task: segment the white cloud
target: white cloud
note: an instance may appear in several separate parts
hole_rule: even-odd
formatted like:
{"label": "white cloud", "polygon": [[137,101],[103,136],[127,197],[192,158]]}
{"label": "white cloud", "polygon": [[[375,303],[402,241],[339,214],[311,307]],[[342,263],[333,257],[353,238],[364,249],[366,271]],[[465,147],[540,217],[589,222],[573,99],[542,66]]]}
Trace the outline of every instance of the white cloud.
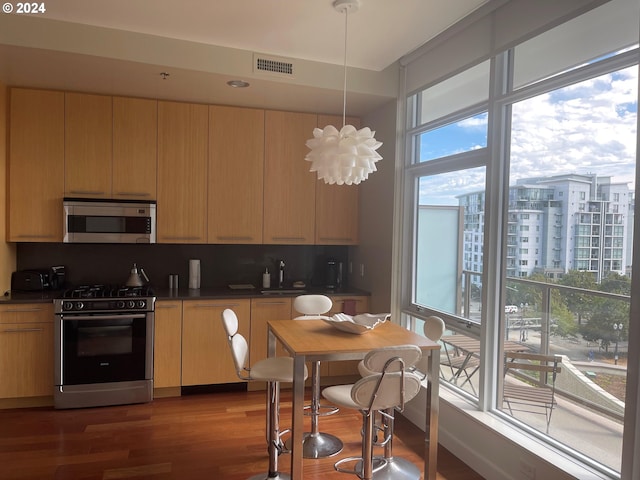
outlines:
{"label": "white cloud", "polygon": [[511,183],[520,178],[577,173],[592,173],[611,176],[615,182],[629,182],[630,188],[634,188],[636,147],[638,68],[633,67],[614,74],[609,74],[526,100],[513,106],[513,130],[511,150]]}

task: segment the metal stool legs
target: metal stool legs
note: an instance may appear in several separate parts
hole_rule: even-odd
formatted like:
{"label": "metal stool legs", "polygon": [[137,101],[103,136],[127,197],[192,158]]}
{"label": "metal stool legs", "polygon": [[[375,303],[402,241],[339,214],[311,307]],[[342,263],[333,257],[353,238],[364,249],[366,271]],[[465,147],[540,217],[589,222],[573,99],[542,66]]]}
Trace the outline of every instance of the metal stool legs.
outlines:
{"label": "metal stool legs", "polygon": [[[385,461],[373,458],[374,436],[375,427],[374,422],[375,411],[368,412],[362,411],[363,417],[363,421],[362,434],[363,438],[362,445],[362,457],[350,457],[344,458],[335,463],[334,467],[336,471],[343,473],[348,473],[357,475],[362,480],[378,480],[378,471],[384,467]],[[356,462],[353,468],[343,468],[341,465],[345,463],[351,463]]]}
{"label": "metal stool legs", "polygon": [[375,471],[374,480],[420,480],[421,476],[421,470],[414,464],[408,460],[400,457],[394,457],[392,452],[393,446],[394,416],[395,410],[392,408],[381,413],[384,437],[383,444],[384,451],[382,457],[375,457],[374,462],[377,460],[384,461],[382,466]]}
{"label": "metal stool legs", "polygon": [[267,397],[267,402],[266,429],[269,459],[268,472],[255,475],[247,480],[290,480],[290,474],[278,472],[278,457],[283,450],[283,446],[280,438],[281,434],[279,427],[280,388],[280,387],[279,382],[268,382]]}
{"label": "metal stool legs", "polygon": [[[319,431],[319,417],[322,415],[320,401],[320,362],[314,362],[312,368],[312,396],[309,414],[311,417],[311,431],[304,434],[303,447],[303,457],[310,459],[326,458],[335,455],[341,451],[343,447],[343,443],[340,439],[333,435]],[[332,410],[324,415],[329,415],[337,412],[336,407],[326,407]]]}

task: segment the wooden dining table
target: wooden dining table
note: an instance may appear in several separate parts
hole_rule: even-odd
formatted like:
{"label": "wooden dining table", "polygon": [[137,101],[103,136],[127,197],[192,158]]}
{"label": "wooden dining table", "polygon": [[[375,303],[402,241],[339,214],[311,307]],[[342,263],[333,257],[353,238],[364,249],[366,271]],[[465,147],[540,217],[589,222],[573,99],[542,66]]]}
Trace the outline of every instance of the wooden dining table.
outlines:
{"label": "wooden dining table", "polygon": [[372,330],[360,335],[341,331],[322,320],[273,320],[268,323],[268,350],[270,358],[276,355],[276,346],[278,341],[294,359],[293,397],[292,406],[291,479],[296,480],[303,480],[304,380],[305,361],[326,361],[360,360],[370,351],[377,348],[410,344],[418,346],[429,359],[427,392],[425,406],[426,418],[424,479],[436,480],[438,436],[439,360],[439,344],[390,321],[384,322]]}

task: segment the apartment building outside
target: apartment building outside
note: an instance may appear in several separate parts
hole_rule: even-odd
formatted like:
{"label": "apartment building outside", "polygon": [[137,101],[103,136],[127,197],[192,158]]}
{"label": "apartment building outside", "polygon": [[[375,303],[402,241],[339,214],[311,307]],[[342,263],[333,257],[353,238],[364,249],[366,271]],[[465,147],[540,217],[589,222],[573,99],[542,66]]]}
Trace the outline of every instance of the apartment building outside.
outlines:
{"label": "apartment building outside", "polygon": [[[519,179],[509,190],[509,207],[507,231],[507,275],[511,277],[528,277],[538,272],[549,278],[557,279],[569,270],[590,271],[598,282],[612,272],[622,275],[628,275],[632,264],[631,247],[634,194],[626,183],[616,183],[612,177],[592,174],[569,174],[556,176]],[[463,269],[482,273],[484,215],[483,209],[485,191],[458,196],[459,201],[464,213],[463,244]],[[476,275],[474,282],[481,281]]]}

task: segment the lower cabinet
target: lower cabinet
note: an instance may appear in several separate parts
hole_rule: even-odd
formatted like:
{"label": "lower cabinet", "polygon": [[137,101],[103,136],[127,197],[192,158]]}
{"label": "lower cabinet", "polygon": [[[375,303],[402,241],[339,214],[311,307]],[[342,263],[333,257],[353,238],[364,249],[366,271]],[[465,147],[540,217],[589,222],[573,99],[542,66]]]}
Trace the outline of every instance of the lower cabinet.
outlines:
{"label": "lower cabinet", "polygon": [[38,303],[36,304],[9,304],[0,306],[0,398],[5,399],[26,397],[53,396],[53,364],[54,352],[53,323],[54,317],[52,304]]}
{"label": "lower cabinet", "polygon": [[[249,299],[192,300],[176,301],[163,300],[156,302],[154,350],[154,386],[158,395],[160,389],[176,389],[181,386],[209,385],[239,382],[221,319],[221,313],[226,308],[232,308],[238,316],[240,333],[249,341],[249,365],[268,357],[268,321],[273,320],[291,319],[299,314],[292,309],[293,297],[266,298],[259,297]],[[333,308],[329,315],[354,308],[357,313],[367,313],[369,308],[369,296],[332,296]],[[357,375],[357,361],[337,362],[323,362],[321,366],[321,378]],[[262,382],[250,382],[248,388],[252,390],[266,388]],[[277,345],[277,356],[288,355],[282,346]]]}
{"label": "lower cabinet", "polygon": [[221,315],[222,311],[227,308],[233,309],[238,317],[239,323],[239,331],[245,338],[250,339],[250,315],[251,303],[249,299],[227,299],[223,300],[189,300],[183,302],[182,319],[182,386],[217,384],[239,382],[227,341],[227,337],[222,324]]}
{"label": "lower cabinet", "polygon": [[176,389],[175,394],[179,395],[179,389],[181,385],[182,325],[182,300],[157,301],[155,305],[154,346],[154,382],[155,396],[165,396],[157,391],[159,389]]}
{"label": "lower cabinet", "polygon": [[[347,311],[354,309],[356,314],[369,313],[369,296],[330,296],[333,303],[333,307],[328,316],[332,316],[336,313]],[[338,361],[334,362],[329,362],[328,369],[328,375],[334,377],[358,374],[357,366],[360,361]]]}

